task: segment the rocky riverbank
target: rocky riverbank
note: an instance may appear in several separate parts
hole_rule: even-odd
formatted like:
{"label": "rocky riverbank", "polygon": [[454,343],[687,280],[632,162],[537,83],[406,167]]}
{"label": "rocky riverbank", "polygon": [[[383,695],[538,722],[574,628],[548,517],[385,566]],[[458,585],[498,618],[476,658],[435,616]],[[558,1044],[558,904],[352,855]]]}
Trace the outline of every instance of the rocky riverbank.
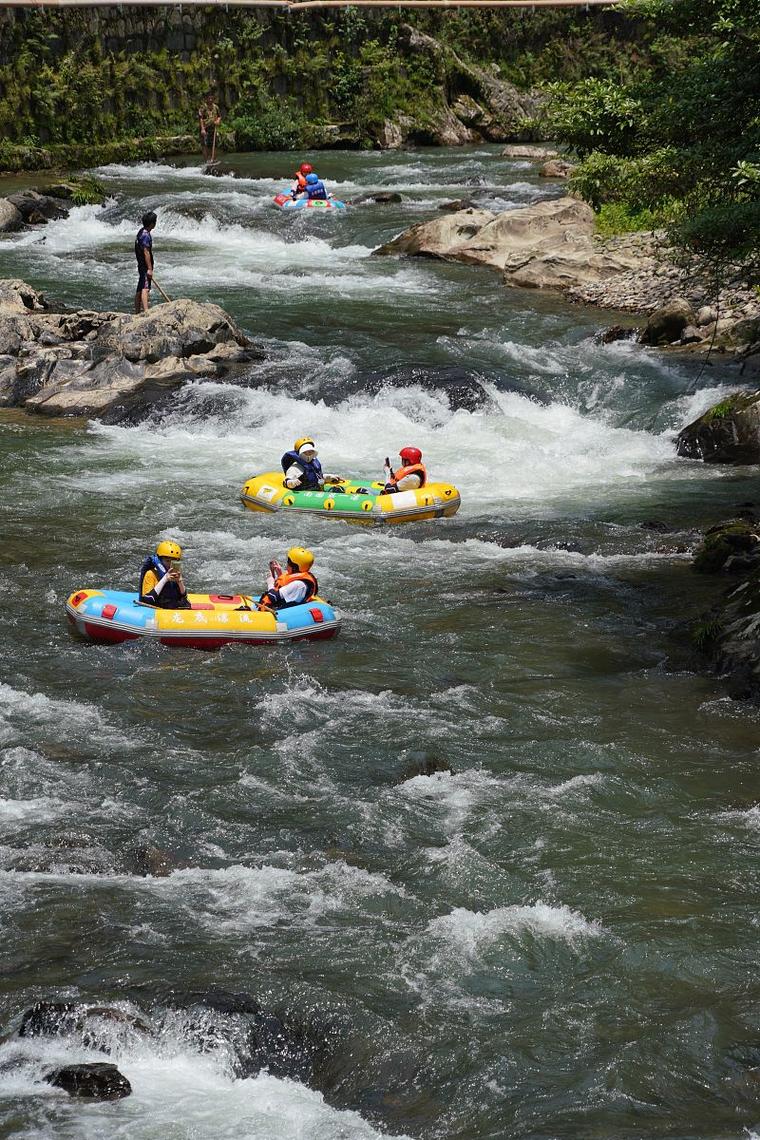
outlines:
{"label": "rocky riverbank", "polygon": [[156,306],[147,314],[134,315],[95,311],[54,312],[43,295],[20,280],[1,280],[0,285],[0,407],[20,407],[43,414],[104,418],[113,423],[133,416],[158,401],[165,400],[174,388],[193,378],[233,379],[240,376],[241,366],[264,355],[252,345],[228,315],[217,305],[184,300]]}
{"label": "rocky riverbank", "polygon": [[[663,234],[636,233],[604,238],[597,233],[594,211],[585,202],[566,196],[523,208],[499,213],[472,207],[416,224],[373,252],[378,255],[424,256],[487,266],[500,272],[504,284],[509,287],[559,290],[576,302],[650,316],[647,329],[641,332],[642,342],[692,351],[718,351],[746,361],[760,353],[760,299],[750,287],[737,286],[724,289],[717,296],[705,273],[677,266],[664,244]],[[669,338],[651,331],[657,311],[676,302],[681,318],[674,325],[665,323],[661,327],[674,330]]]}

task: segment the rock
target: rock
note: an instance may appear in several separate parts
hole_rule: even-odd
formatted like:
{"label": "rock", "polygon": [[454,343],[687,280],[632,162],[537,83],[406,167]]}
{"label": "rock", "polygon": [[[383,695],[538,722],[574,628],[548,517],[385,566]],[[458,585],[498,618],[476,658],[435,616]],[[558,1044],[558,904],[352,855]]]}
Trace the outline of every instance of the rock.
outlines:
{"label": "rock", "polygon": [[187,380],[203,375],[219,378],[240,365],[262,356],[252,347],[228,315],[219,306],[184,300],[156,306],[144,315],[84,312],[38,315],[29,311],[45,300],[20,281],[0,281],[0,405],[21,406],[47,414],[87,416],[110,414],[132,414],[138,406],[150,405],[163,394]]}
{"label": "rock", "polygon": [[474,202],[468,199],[460,199],[442,203],[436,207],[440,211],[454,213],[466,210],[473,210],[477,208]]}
{"label": "rock", "polygon": [[[25,316],[30,312],[39,312],[46,311],[49,307],[42,294],[35,290],[24,282],[18,279],[5,279],[0,281],[0,316],[20,314]],[[3,347],[0,343],[0,352]]]}
{"label": "rock", "polygon": [[23,222],[23,218],[21,213],[15,205],[7,199],[0,197],[0,233],[14,232],[22,228]]}
{"label": "rock", "polygon": [[556,149],[549,145],[527,144],[519,143],[521,144],[510,144],[504,147],[501,153],[503,157],[519,159],[544,160],[555,159],[559,157],[559,153]]}
{"label": "rock", "polygon": [[378,204],[397,204],[402,202],[402,196],[400,193],[391,191],[381,191],[377,192],[369,192],[362,194],[351,200],[350,204],[355,205],[361,204],[372,201]]}
{"label": "rock", "polygon": [[18,1033],[19,1037],[58,1036],[70,1032],[77,1027],[77,1012],[79,1008],[75,1003],[55,1003],[42,1001],[37,1003],[23,1014]]}
{"label": "rock", "polygon": [[[444,392],[452,411],[463,410],[471,412],[493,407],[493,399],[476,374],[452,365],[436,368],[430,366],[398,365],[383,371],[362,374],[356,378],[357,390],[373,396],[387,388],[395,389],[416,386],[428,391]],[[345,381],[336,392],[336,399],[345,399]]]}
{"label": "rock", "polygon": [[543,177],[567,179],[575,169],[575,164],[562,159],[550,159],[542,165],[539,171],[539,176]]}
{"label": "rock", "polygon": [[599,344],[607,344],[626,339],[631,339],[636,333],[636,329],[620,325],[614,325],[598,332],[593,337],[594,343]]}
{"label": "rock", "polygon": [[406,764],[403,773],[398,782],[403,783],[420,776],[429,777],[440,772],[454,774],[454,770],[449,762],[435,755],[413,753]]}
{"label": "rock", "polygon": [[696,312],[696,326],[701,327],[714,323],[717,319],[717,312],[712,306],[704,305]]}
{"label": "rock", "polygon": [[589,205],[570,197],[564,197],[497,214],[484,210],[466,210],[415,225],[375,251],[378,255],[400,253],[485,265],[503,271],[505,284],[518,287],[568,289],[582,281],[603,279],[636,265],[636,258],[600,247],[594,242],[595,216]]}
{"label": "rock", "polygon": [[45,1079],[48,1083],[69,1093],[71,1097],[99,1100],[115,1100],[131,1095],[132,1089],[129,1081],[114,1065],[106,1063],[90,1063],[63,1066],[47,1072]]}
{"label": "rock", "polygon": [[137,873],[145,877],[168,877],[178,867],[178,863],[167,851],[151,845],[145,845],[135,849],[130,854],[132,863]]}
{"label": "rock", "polygon": [[468,209],[443,218],[417,224],[382,246],[372,252],[376,255],[399,254],[404,253],[414,256],[437,257],[456,260],[452,253],[477,234],[487,222],[491,221],[497,216],[488,210]]}
{"label": "rock", "polygon": [[65,218],[69,213],[68,208],[62,204],[62,200],[51,196],[41,194],[34,190],[24,190],[8,196],[6,200],[16,206],[22,217],[24,222],[31,223],[33,216],[43,222]]}
{"label": "rock", "polygon": [[79,1034],[83,1044],[88,1047],[110,1051],[109,1043],[104,1040],[103,1023],[125,1027],[129,1030],[144,1034],[151,1033],[150,1026],[140,1018],[132,1014],[112,1007],[88,1006],[76,1003],[39,1002],[23,1014],[18,1037],[56,1037]]}
{"label": "rock", "polygon": [[217,161],[217,162],[206,164],[203,170],[203,174],[214,177],[233,177],[231,178],[245,177],[237,169],[230,165],[222,163]]}
{"label": "rock", "polygon": [[669,533],[672,529],[668,524],[660,520],[646,520],[639,524],[640,529],[661,533]]}
{"label": "rock", "polygon": [[681,338],[686,328],[695,325],[696,317],[689,302],[683,298],[673,298],[650,316],[644,329],[639,337],[640,343],[653,346],[671,344]]}
{"label": "rock", "polygon": [[680,431],[677,437],[676,448],[678,456],[691,459],[701,459],[705,462],[737,465],[760,464],[760,392],[753,391],[734,392]]}
{"label": "rock", "polygon": [[381,148],[386,149],[399,149],[403,146],[404,140],[404,135],[399,124],[387,119],[383,123],[378,134],[378,142]]}
{"label": "rock", "polygon": [[682,345],[686,345],[700,342],[704,339],[703,335],[696,326],[690,325],[685,328],[680,338],[679,343]]}

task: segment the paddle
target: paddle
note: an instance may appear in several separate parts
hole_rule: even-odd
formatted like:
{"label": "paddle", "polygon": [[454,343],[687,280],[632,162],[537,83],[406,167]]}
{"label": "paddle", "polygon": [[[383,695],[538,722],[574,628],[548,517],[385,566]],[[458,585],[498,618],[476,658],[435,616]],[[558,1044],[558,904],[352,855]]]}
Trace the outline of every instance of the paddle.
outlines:
{"label": "paddle", "polygon": [[151,279],[153,284],[154,284],[166,302],[171,303],[171,298],[166,294],[157,281],[153,276]]}
{"label": "paddle", "polygon": [[214,125],[213,132],[212,154],[211,157],[211,164],[214,164],[215,160],[215,152],[217,137],[216,125]]}

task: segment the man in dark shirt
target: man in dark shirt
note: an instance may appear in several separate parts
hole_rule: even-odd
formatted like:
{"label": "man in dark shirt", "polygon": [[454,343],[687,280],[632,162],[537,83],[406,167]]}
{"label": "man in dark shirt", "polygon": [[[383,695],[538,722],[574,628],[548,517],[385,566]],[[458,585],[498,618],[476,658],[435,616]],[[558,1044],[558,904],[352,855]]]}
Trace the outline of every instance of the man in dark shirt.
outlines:
{"label": "man in dark shirt", "polygon": [[138,269],[138,282],[135,297],[135,313],[146,312],[149,307],[149,295],[151,287],[154,264],[152,248],[152,239],[151,232],[155,227],[157,220],[156,214],[152,211],[143,215],[141,228],[138,232],[135,241],[135,253]]}

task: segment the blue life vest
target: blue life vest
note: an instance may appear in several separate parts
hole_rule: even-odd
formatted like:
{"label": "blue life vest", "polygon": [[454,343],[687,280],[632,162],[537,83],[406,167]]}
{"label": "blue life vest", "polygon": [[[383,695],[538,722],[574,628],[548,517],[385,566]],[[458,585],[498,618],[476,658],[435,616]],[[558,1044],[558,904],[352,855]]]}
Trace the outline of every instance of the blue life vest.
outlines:
{"label": "blue life vest", "polygon": [[309,199],[326,200],[328,196],[324,183],[320,180],[315,183],[307,184],[305,188]]}
{"label": "blue life vest", "polygon": [[159,595],[154,598],[148,593],[143,592],[143,584],[146,573],[152,571],[157,574],[159,581],[167,572],[166,568],[156,554],[147,556],[140,569],[139,584],[139,591],[140,601],[163,608],[184,608],[187,604],[185,596],[180,591],[178,584],[172,581],[167,581]]}
{"label": "blue life vest", "polygon": [[320,489],[324,483],[321,464],[317,458],[309,461],[302,457],[292,449],[283,455],[281,461],[282,468],[285,473],[294,464],[298,465],[303,472],[299,489]]}

